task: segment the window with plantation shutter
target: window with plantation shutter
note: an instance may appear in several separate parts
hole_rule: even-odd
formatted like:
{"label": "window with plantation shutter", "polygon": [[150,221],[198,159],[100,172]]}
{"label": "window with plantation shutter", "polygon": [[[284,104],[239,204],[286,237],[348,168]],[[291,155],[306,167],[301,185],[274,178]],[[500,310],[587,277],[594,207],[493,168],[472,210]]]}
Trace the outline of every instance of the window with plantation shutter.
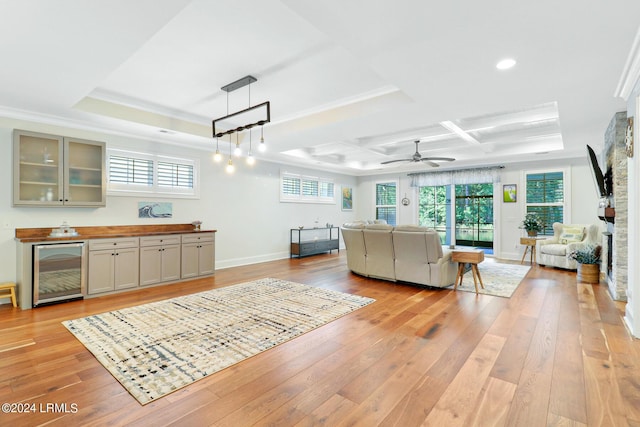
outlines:
{"label": "window with plantation shutter", "polygon": [[380,219],[384,220],[391,225],[396,225],[397,203],[397,182],[385,182],[383,183],[376,183],[376,219]]}
{"label": "window with plantation shutter", "polygon": [[193,165],[182,164],[176,163],[158,162],[158,185],[162,187],[187,188],[193,188]]}
{"label": "window with plantation shutter", "polygon": [[287,172],[281,172],[281,185],[280,198],[281,202],[314,203],[318,203],[335,204],[334,184],[333,179],[308,176],[304,175]]}
{"label": "window with plantation shutter", "polygon": [[553,235],[553,223],[558,222],[563,223],[565,219],[566,208],[565,204],[566,196],[565,179],[566,171],[544,171],[540,172],[530,172],[526,173],[526,213],[535,213],[541,218],[545,225],[543,231],[539,234],[546,235]]}
{"label": "window with plantation shutter", "polygon": [[120,156],[110,156],[109,161],[109,182],[123,184],[141,185],[151,187],[153,184],[153,162],[149,160],[132,158]]}
{"label": "window with plantation shutter", "polygon": [[310,180],[306,179],[302,181],[302,193],[303,197],[317,197],[318,195],[318,181]]}
{"label": "window with plantation shutter", "polygon": [[197,160],[185,159],[142,153],[130,152],[122,150],[108,150],[108,194],[128,195],[155,194],[165,197],[182,197],[193,198],[198,197],[197,168],[198,164]]}
{"label": "window with plantation shutter", "polygon": [[288,196],[292,196],[296,197],[300,195],[300,189],[301,187],[299,178],[291,177],[282,177],[282,194]]}
{"label": "window with plantation shutter", "polygon": [[321,181],[320,183],[319,181],[319,196],[322,197],[333,198],[334,196],[334,183],[332,182],[325,182]]}

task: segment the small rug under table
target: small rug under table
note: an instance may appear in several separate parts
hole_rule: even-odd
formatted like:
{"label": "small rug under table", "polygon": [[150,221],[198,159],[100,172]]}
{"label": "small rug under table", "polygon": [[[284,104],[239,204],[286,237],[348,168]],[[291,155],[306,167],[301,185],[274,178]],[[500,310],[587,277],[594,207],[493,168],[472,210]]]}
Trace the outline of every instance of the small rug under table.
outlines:
{"label": "small rug under table", "polygon": [[272,278],[267,278],[232,286],[67,321],[61,322],[141,404],[145,404],[243,360],[312,330],[375,301],[374,299]]}
{"label": "small rug under table", "polygon": [[[478,282],[478,293],[510,298],[531,268],[525,265],[490,262],[485,261],[477,265],[484,285],[484,290]],[[476,293],[471,269],[464,274],[462,286],[458,286],[458,290]],[[451,289],[455,286],[451,284]]]}

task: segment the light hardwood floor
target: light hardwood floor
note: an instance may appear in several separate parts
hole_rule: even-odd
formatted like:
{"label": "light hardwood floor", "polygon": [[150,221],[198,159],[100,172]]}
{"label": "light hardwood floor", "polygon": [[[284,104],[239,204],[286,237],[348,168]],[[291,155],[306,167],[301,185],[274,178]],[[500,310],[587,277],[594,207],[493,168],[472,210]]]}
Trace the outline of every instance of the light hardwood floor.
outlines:
{"label": "light hardwood floor", "polygon": [[[621,319],[625,304],[612,302],[603,285],[576,284],[576,273],[534,266],[511,299],[444,290],[426,289],[360,277],[347,271],[345,252],[220,270],[216,277],[23,311],[0,305],[0,402],[35,404],[36,414],[0,414],[0,426],[76,425],[179,426],[285,426],[338,425],[433,426],[640,426],[640,340],[631,338]],[[59,322],[69,319],[265,277],[275,277],[375,298],[375,303],[142,407]],[[49,404],[65,404],[71,413],[59,413]]]}

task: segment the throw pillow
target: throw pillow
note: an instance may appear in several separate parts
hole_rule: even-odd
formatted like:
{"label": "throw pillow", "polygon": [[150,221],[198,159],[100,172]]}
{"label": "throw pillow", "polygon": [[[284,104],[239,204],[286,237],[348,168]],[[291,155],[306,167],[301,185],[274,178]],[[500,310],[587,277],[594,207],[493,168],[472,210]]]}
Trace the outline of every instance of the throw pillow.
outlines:
{"label": "throw pillow", "polygon": [[581,242],[584,236],[584,229],[579,227],[563,227],[562,233],[559,238],[559,242],[562,244],[567,244],[575,242]]}

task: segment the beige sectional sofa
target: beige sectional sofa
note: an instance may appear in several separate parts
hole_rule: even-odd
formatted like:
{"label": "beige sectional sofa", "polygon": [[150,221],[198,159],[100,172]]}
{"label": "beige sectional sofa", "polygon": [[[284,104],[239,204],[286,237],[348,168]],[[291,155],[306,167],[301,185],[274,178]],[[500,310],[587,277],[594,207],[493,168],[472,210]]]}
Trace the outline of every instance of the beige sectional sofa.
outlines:
{"label": "beige sectional sofa", "polygon": [[341,229],[347,252],[347,263],[350,270],[360,275],[394,281],[401,281],[436,287],[445,287],[453,284],[457,271],[457,263],[451,262],[451,251],[441,245],[439,235],[435,231],[425,227],[411,226],[398,226],[394,227],[386,224],[369,224],[361,222],[343,224]]}

